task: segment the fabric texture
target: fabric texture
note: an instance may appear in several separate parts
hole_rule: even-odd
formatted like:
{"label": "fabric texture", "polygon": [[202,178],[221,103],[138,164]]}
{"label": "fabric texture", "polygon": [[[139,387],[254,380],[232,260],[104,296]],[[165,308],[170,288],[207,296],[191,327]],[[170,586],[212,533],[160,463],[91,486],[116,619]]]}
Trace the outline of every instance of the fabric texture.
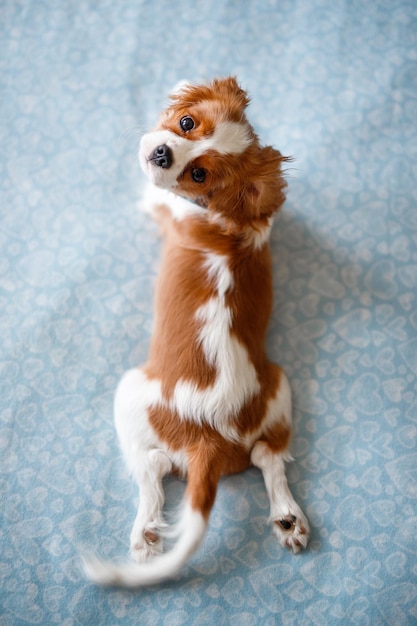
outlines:
{"label": "fabric texture", "polygon": [[[417,620],[417,5],[407,0],[350,1],[316,0],[215,1],[76,0],[0,0],[0,8],[0,577],[0,625],[164,626],[217,624],[306,626],[311,625],[406,626]],[[275,297],[267,353],[286,368],[294,394],[294,431],[288,475],[293,494],[309,518],[313,531],[307,551],[295,557],[278,546],[267,523],[268,503],[260,471],[254,469],[222,480],[204,544],[175,581],[137,592],[95,588],[80,572],[80,554],[89,550],[111,558],[125,558],[139,494],[124,468],[112,421],[112,401],[117,382],[125,370],[146,360],[153,318],[152,303],[160,246],[157,229],[138,208],[144,181],[137,162],[138,138],[154,123],[170,89],[181,79],[196,81],[234,74],[253,99],[247,113],[262,141],[295,158],[287,168],[288,197],[272,231]],[[182,481],[166,479],[167,509],[174,512],[184,489]]]}

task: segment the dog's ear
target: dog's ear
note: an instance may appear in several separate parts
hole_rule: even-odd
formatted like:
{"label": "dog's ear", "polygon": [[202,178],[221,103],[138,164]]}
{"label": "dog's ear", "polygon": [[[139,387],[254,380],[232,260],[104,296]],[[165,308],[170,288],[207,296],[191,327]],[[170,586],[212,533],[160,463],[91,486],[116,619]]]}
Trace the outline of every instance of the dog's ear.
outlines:
{"label": "dog's ear", "polygon": [[196,85],[183,81],[177,85],[171,93],[169,97],[172,106],[190,107],[197,104],[202,101],[219,101],[222,110],[228,111],[230,120],[240,122],[244,116],[244,111],[250,100],[247,94],[239,85],[235,77],[231,77],[214,79],[210,84]]}
{"label": "dog's ear", "polygon": [[225,97],[239,109],[242,111],[248,106],[250,99],[246,92],[238,84],[236,77],[228,77],[214,80],[211,85],[213,91]]}
{"label": "dog's ear", "polygon": [[285,192],[286,182],[282,170],[282,164],[289,161],[290,158],[284,156],[277,150],[269,146],[264,147],[260,147],[255,157],[252,162],[245,186],[245,193],[248,211],[254,218],[263,217],[269,217],[279,210],[285,199]]}
{"label": "dog's ear", "polygon": [[169,94],[169,98],[171,101],[176,100],[180,97],[183,92],[187,91],[188,88],[192,86],[192,84],[188,81],[184,79],[183,79],[179,81],[178,81],[171,90]]}

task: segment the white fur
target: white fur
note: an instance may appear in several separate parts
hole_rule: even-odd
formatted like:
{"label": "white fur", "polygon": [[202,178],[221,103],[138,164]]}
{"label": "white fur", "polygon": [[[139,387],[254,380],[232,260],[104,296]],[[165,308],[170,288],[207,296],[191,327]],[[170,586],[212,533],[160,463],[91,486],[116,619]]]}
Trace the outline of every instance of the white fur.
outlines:
{"label": "white fur", "polygon": [[259,228],[259,229],[252,232],[250,237],[247,243],[255,249],[261,249],[269,240],[272,226],[273,222],[273,218],[272,217],[268,219],[268,223],[264,226]]}
{"label": "white fur", "polygon": [[[172,471],[172,463],[165,452],[159,449],[152,449],[141,455],[141,463],[137,467],[136,476],[139,488],[139,506],[130,537],[130,550],[132,558],[138,562],[144,561],[151,556],[159,555],[162,551],[162,536],[161,532],[165,527],[162,512],[164,501],[164,495],[162,479]],[[155,534],[155,541],[147,541],[144,533],[150,531]]]}
{"label": "white fur", "polygon": [[228,257],[214,253],[208,250],[205,254],[205,258],[204,267],[207,271],[207,275],[210,280],[214,280],[216,284],[216,289],[219,296],[223,297],[227,291],[233,288],[234,284],[233,276],[228,266]]}
{"label": "white fur", "polygon": [[168,207],[174,220],[179,222],[189,217],[206,214],[206,210],[189,200],[179,196],[167,190],[148,182],[145,187],[142,199],[139,205],[141,210],[152,215],[157,206],[164,206]]}
{"label": "white fur", "polygon": [[120,382],[116,391],[114,407],[115,424],[121,448],[127,463],[130,473],[137,479],[138,475],[137,460],[143,452],[159,446],[159,442],[148,422],[148,409],[161,401],[162,395],[160,381],[154,380],[150,381],[141,369],[131,369],[125,373]]}
{"label": "white fur", "polygon": [[250,134],[248,126],[244,123],[226,121],[218,124],[215,129],[214,133],[210,136],[195,142],[196,146],[195,152],[193,152],[193,159],[210,150],[214,150],[221,154],[241,154],[247,149],[252,142],[252,138]]}

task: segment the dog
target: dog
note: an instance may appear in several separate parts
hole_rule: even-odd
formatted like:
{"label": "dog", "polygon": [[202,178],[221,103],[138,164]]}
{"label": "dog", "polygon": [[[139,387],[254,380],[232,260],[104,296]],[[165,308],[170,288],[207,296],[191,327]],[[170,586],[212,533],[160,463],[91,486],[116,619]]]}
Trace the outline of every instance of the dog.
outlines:
{"label": "dog", "polygon": [[[203,85],[184,84],[174,92],[155,129],[142,137],[138,157],[152,188],[146,197],[165,237],[162,265],[156,290],[154,326],[147,363],[124,374],[115,396],[115,426],[128,469],[139,485],[140,501],[130,538],[131,563],[117,564],[91,557],[83,562],[86,575],[94,583],[134,588],[159,583],[177,574],[204,537],[220,477],[245,470],[252,465],[261,469],[270,503],[270,520],[278,542],[297,553],[308,544],[309,523],[288,488],[284,462],[290,460],[289,447],[291,431],[291,392],[284,370],[268,360],[265,350],[265,338],[272,306],[272,273],[269,240],[273,217],[285,200],[285,182],[281,167],[288,160],[272,147],[262,147],[244,112],[250,100],[235,78],[229,76]],[[163,477],[172,472],[188,479],[173,547],[164,553]]]}

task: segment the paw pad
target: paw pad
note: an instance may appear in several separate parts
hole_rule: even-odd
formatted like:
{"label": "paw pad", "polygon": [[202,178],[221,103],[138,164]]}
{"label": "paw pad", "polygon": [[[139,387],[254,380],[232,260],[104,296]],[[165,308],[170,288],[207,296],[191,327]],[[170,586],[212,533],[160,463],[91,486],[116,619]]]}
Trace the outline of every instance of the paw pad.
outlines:
{"label": "paw pad", "polygon": [[281,519],[282,520],[277,520],[275,523],[279,525],[283,531],[288,532],[292,530],[294,526],[296,521],[296,517],[292,515],[287,518]]}
{"label": "paw pad", "polygon": [[159,538],[159,537],[158,533],[153,530],[148,529],[143,531],[143,535],[145,540],[148,545],[152,545],[158,542]]}

